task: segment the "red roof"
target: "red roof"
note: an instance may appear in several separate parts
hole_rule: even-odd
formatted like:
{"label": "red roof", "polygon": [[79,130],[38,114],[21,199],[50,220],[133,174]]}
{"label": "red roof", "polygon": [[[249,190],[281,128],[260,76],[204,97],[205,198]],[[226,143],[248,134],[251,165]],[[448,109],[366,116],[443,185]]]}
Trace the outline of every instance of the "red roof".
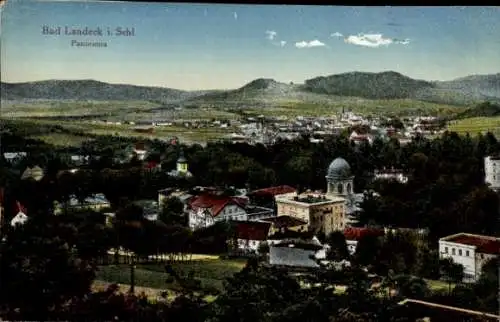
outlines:
{"label": "red roof", "polygon": [[16,201],[16,207],[17,213],[21,212],[25,214],[27,214],[27,210],[26,207],[25,207],[18,201]]}
{"label": "red roof", "polygon": [[255,191],[251,192],[251,194],[256,195],[270,195],[275,196],[277,195],[289,193],[293,193],[297,191],[296,189],[290,186],[286,185],[281,185],[283,186],[278,186],[260,189]]}
{"label": "red roof", "polygon": [[143,151],[147,149],[145,149],[145,144],[143,142],[139,142],[135,144],[135,150],[139,150]]}
{"label": "red roof", "polygon": [[157,163],[159,162],[151,161],[149,162],[145,165],[146,170],[147,169],[152,169],[157,168],[159,164]]}
{"label": "red roof", "polygon": [[263,222],[253,222],[238,222],[236,228],[237,238],[247,240],[257,240],[262,241],[266,240],[268,235],[271,224]]}
{"label": "red roof", "polygon": [[241,198],[225,196],[219,196],[211,194],[202,194],[195,197],[189,203],[190,207],[195,208],[211,208],[212,217],[216,217],[227,205],[234,204],[238,206],[243,208],[245,205],[244,201]]}
{"label": "red roof", "polygon": [[359,241],[362,237],[369,236],[374,236],[378,237],[384,235],[384,230],[380,229],[371,228],[355,227],[349,227],[344,230],[344,235],[347,241],[348,240],[352,240]]}
{"label": "red roof", "polygon": [[487,236],[476,235],[466,234],[459,234],[443,239],[446,241],[467,245],[476,246],[476,252],[489,254],[493,254],[500,255],[500,238],[493,237]]}

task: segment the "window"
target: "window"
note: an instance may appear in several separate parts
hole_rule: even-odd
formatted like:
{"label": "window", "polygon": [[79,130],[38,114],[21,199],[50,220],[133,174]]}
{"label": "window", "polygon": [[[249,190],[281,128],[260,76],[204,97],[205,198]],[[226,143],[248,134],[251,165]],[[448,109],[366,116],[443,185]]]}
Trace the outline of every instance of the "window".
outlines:
{"label": "window", "polygon": [[445,253],[448,253],[448,247],[445,247],[444,250]]}
{"label": "window", "polygon": [[343,192],[343,185],[339,183],[337,186],[337,192],[340,194],[344,193]]}
{"label": "window", "polygon": [[462,251],[460,248],[458,251],[459,256],[462,256]]}
{"label": "window", "polygon": [[347,193],[351,193],[352,191],[352,187],[350,183],[348,183],[347,186]]}
{"label": "window", "polygon": [[469,257],[470,255],[469,251],[467,249],[466,251],[466,256]]}
{"label": "window", "polygon": [[452,255],[453,255],[457,254],[455,252],[455,248],[452,248]]}

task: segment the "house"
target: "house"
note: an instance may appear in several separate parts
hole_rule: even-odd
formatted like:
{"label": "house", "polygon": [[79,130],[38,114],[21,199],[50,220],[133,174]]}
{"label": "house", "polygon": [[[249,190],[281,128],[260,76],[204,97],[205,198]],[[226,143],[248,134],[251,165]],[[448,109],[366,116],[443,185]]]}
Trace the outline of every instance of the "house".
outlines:
{"label": "house", "polygon": [[307,223],[307,224],[296,228],[300,230],[310,230],[317,233],[321,232],[327,235],[336,230],[343,230],[345,226],[345,199],[340,197],[332,196],[328,196],[320,194],[311,194],[291,195],[288,194],[284,195],[280,195],[276,197],[277,211],[277,216],[281,216],[285,215],[297,218]]}
{"label": "house", "polygon": [[16,164],[27,157],[27,153],[25,152],[5,152],[3,155],[5,160],[9,163],[13,165]]}
{"label": "house", "polygon": [[387,169],[383,169],[374,171],[374,176],[375,180],[392,180],[396,181],[400,183],[406,183],[408,182],[408,178],[409,177],[404,174],[403,170],[391,168],[392,169]]}
{"label": "house", "polygon": [[259,248],[262,243],[266,242],[269,232],[271,224],[270,223],[253,221],[244,221],[235,223],[236,235],[236,251],[247,254],[252,253],[257,254]]}
{"label": "house", "polygon": [[42,168],[36,165],[32,167],[27,167],[21,176],[21,180],[25,180],[32,179],[36,181],[40,181],[44,176],[44,172]]}
{"label": "house", "polygon": [[144,160],[148,152],[146,148],[144,143],[140,142],[138,143],[136,143],[136,144],[133,151],[138,160]]}
{"label": "house", "polygon": [[368,228],[356,227],[348,227],[343,232],[345,237],[348,250],[352,256],[356,251],[357,245],[359,241],[366,236],[372,236],[379,237],[384,236],[385,233],[383,229]]}
{"label": "house", "polygon": [[500,155],[496,156],[488,156],[484,158],[485,183],[489,185],[492,190],[500,191]]}
{"label": "house", "polygon": [[27,211],[27,210],[18,200],[16,203],[17,209],[17,213],[11,221],[10,224],[13,228],[14,227],[17,225],[22,225],[28,220],[28,216],[26,215]]}
{"label": "house", "polygon": [[107,199],[102,193],[98,193],[88,197],[81,203],[74,195],[70,197],[69,201],[61,203],[55,201],[54,214],[61,214],[65,210],[81,210],[86,209],[96,211],[100,211],[106,208],[110,208],[111,207],[110,203]]}
{"label": "house", "polygon": [[477,280],[481,274],[482,266],[491,259],[496,258],[500,255],[500,238],[488,236],[463,233],[456,234],[444,237],[439,240],[439,250],[440,258],[451,258],[454,263],[463,265],[464,269],[464,282],[472,282]]}
{"label": "house", "polygon": [[283,242],[269,246],[269,265],[292,267],[299,268],[319,268],[320,266],[314,258],[317,252],[323,248],[322,246],[311,243],[296,241],[283,241]]}
{"label": "house", "polygon": [[271,224],[270,233],[273,234],[277,232],[281,232],[293,228],[307,226],[307,221],[302,220],[298,218],[286,215],[277,216],[259,219],[263,222],[267,222]]}
{"label": "house", "polygon": [[246,200],[236,197],[217,195],[210,193],[203,193],[189,200],[187,207],[189,227],[194,230],[211,226],[217,221],[226,220],[231,220],[244,221],[249,220],[245,208],[246,204]]}

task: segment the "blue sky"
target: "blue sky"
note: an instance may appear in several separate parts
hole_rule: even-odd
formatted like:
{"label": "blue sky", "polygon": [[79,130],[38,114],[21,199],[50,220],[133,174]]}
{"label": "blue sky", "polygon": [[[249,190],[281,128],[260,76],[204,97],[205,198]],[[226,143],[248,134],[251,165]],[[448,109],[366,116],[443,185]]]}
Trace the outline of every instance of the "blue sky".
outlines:
{"label": "blue sky", "polygon": [[[500,73],[500,7],[421,7],[263,6],[211,4],[131,3],[8,0],[3,9],[1,25],[1,79],[6,82],[18,82],[51,79],[94,79],[107,82],[160,86],[184,89],[214,89],[237,88],[256,78],[273,78],[279,81],[300,83],[309,78],[352,71],[375,72],[393,70],[414,78],[430,80],[448,80],[472,74]],[[131,28],[135,28],[135,37],[42,35],[43,25],[52,27]],[[71,41],[107,42],[107,47],[73,47]]]}

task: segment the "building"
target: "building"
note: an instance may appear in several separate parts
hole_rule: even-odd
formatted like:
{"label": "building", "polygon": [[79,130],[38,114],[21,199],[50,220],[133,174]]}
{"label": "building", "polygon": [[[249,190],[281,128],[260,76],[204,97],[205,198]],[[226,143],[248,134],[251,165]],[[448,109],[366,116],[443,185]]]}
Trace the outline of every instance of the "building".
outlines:
{"label": "building", "polygon": [[29,219],[27,215],[26,216],[27,210],[18,200],[16,203],[17,211],[17,213],[13,218],[10,223],[11,226],[14,227],[18,225],[22,225]]}
{"label": "building", "polygon": [[408,181],[408,176],[406,176],[402,170],[392,168],[390,169],[375,170],[374,175],[374,179],[377,180],[392,180],[396,181],[400,183],[407,183]]}
{"label": "building", "polygon": [[296,229],[302,226],[307,225],[307,221],[302,220],[298,218],[286,215],[278,216],[260,219],[260,221],[265,222],[271,223],[270,234],[272,234],[290,229]]}
{"label": "building", "polygon": [[323,247],[312,242],[288,241],[283,241],[283,242],[269,246],[269,265],[303,268],[319,268],[320,266],[315,259],[317,253],[323,249]]}
{"label": "building", "polygon": [[246,204],[246,200],[236,197],[216,195],[211,193],[203,193],[193,197],[188,202],[187,207],[189,227],[194,230],[208,227],[214,224],[215,222],[223,220],[245,221],[249,220],[245,208]]}
{"label": "building", "polygon": [[170,177],[171,176],[178,177],[191,177],[192,175],[188,168],[188,164],[187,160],[184,156],[184,154],[182,150],[181,149],[180,155],[177,161],[176,165],[176,169],[173,170],[169,172]]}
{"label": "building", "polygon": [[44,176],[44,172],[42,168],[36,165],[36,166],[31,167],[27,167],[21,176],[21,180],[26,180],[31,179],[36,181],[40,181]]}
{"label": "building", "polygon": [[367,228],[357,227],[349,227],[344,230],[344,234],[346,241],[347,247],[350,254],[353,255],[356,251],[357,245],[359,241],[366,236],[374,236],[379,237],[384,236],[384,230],[382,229]]}
{"label": "building", "polygon": [[100,211],[107,208],[111,207],[110,203],[105,196],[101,193],[95,194],[86,198],[82,203],[74,196],[70,197],[69,201],[61,203],[55,201],[54,214],[60,214],[65,211],[72,210],[72,211],[79,210],[83,210]]}
{"label": "building", "polygon": [[285,194],[276,197],[277,211],[278,217],[283,216],[288,216],[295,217],[307,223],[294,229],[308,231],[318,233],[323,233],[327,235],[336,230],[343,230],[345,226],[345,199],[333,196],[327,196],[320,194],[304,194],[300,195],[294,194]]}
{"label": "building", "polygon": [[257,254],[259,248],[262,243],[266,242],[269,232],[271,225],[270,223],[253,221],[247,221],[243,222],[236,222],[236,238],[235,251],[239,253],[250,254]]}
{"label": "building", "polygon": [[454,263],[463,265],[464,269],[464,281],[468,282],[472,282],[478,279],[481,273],[482,266],[491,259],[496,258],[500,255],[500,238],[480,235],[476,235],[464,233],[460,233],[445,237],[444,237],[439,240],[439,248],[440,258],[451,258]]}
{"label": "building", "polygon": [[496,191],[500,191],[500,155],[495,156],[488,156],[484,158],[485,183],[489,185],[491,189]]}
{"label": "building", "polygon": [[467,321],[496,322],[500,321],[500,315],[498,315],[486,312],[477,311],[456,307],[449,306],[437,303],[428,302],[414,299],[406,299],[398,303],[401,307],[401,313],[415,321]]}
{"label": "building", "polygon": [[351,167],[345,159],[339,157],[332,161],[328,168],[326,177],[327,185],[327,196],[340,197],[344,199],[345,206],[346,224],[349,225],[355,223],[354,215],[361,210],[360,205],[362,203],[364,196],[361,192],[360,194],[354,192],[354,177],[351,171]]}

